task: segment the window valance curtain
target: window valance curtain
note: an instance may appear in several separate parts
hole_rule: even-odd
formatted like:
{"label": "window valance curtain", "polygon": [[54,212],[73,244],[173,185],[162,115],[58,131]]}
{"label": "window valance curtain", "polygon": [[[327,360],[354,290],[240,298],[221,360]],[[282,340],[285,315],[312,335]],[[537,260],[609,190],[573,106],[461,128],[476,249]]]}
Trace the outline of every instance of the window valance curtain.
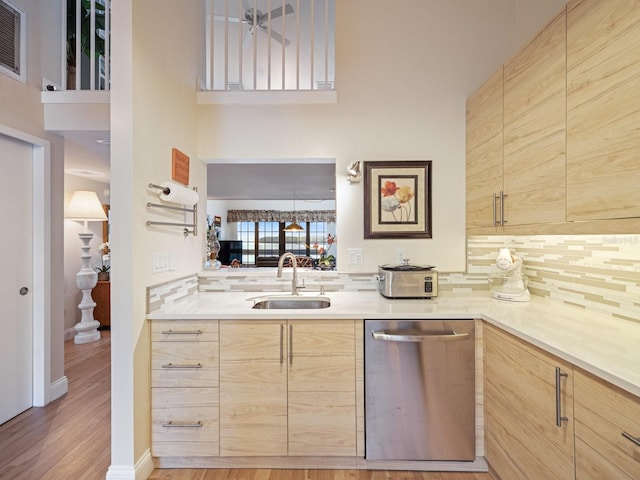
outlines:
{"label": "window valance curtain", "polygon": [[300,210],[292,211],[270,210],[229,210],[227,213],[227,222],[258,222],[262,221],[283,222],[290,222],[294,220],[297,222],[335,222],[336,218],[336,214],[335,210]]}

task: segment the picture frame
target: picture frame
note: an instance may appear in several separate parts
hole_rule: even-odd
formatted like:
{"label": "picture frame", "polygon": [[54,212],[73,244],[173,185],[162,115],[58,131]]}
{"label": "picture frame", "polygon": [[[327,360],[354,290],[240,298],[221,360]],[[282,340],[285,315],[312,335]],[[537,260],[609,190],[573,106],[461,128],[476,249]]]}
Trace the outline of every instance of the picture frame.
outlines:
{"label": "picture frame", "polygon": [[428,160],[420,161],[373,161],[365,162],[364,175],[364,239],[393,238],[432,238],[432,208],[431,181],[432,161]]}

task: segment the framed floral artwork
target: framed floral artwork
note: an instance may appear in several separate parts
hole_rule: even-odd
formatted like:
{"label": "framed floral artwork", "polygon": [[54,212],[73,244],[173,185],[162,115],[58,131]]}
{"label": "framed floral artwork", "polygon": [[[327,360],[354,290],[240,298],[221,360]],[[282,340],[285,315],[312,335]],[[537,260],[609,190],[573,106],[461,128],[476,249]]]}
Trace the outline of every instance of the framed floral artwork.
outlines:
{"label": "framed floral artwork", "polygon": [[364,238],[432,238],[431,190],[431,161],[365,161],[364,178]]}

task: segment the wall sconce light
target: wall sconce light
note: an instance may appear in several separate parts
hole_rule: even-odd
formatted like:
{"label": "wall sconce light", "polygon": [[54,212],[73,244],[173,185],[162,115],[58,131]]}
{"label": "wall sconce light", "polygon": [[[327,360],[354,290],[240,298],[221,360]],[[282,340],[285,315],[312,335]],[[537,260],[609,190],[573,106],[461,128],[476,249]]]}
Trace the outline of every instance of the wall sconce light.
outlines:
{"label": "wall sconce light", "polygon": [[88,221],[106,221],[107,217],[96,193],[91,191],[75,191],[67,208],[66,219],[84,221],[84,231],[78,234],[82,243],[81,252],[81,268],[76,277],[76,284],[83,294],[81,302],[78,306],[82,314],[80,322],[76,324],[74,328],[76,332],[74,339],[74,344],[82,344],[97,341],[100,337],[100,332],[96,329],[101,325],[93,316],[93,310],[96,305],[91,296],[91,292],[97,283],[97,273],[91,268],[90,263],[92,256],[90,252],[90,243],[94,234],[88,230]]}
{"label": "wall sconce light", "polygon": [[355,161],[350,163],[347,169],[348,176],[347,177],[349,183],[357,183],[361,181],[361,176],[360,161]]}

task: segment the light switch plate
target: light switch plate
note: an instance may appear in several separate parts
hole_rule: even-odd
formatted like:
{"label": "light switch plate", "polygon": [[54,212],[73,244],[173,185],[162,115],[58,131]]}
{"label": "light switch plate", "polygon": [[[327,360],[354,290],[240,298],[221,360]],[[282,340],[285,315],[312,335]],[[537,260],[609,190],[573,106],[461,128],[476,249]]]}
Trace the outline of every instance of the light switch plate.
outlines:
{"label": "light switch plate", "polygon": [[348,264],[353,265],[362,265],[363,263],[363,249],[361,248],[349,248],[348,251]]}

